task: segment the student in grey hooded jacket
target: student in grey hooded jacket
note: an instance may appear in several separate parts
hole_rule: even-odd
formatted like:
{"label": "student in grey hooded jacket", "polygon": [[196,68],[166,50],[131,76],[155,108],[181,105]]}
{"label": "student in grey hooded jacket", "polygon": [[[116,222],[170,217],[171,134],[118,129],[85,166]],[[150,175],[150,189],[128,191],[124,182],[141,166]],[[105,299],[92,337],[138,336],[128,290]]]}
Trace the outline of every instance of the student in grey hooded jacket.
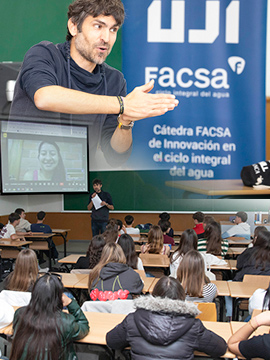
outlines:
{"label": "student in grey hooded jacket", "polygon": [[193,359],[195,350],[201,351],[213,357],[219,357],[225,353],[227,346],[225,341],[221,337],[205,328],[200,320],[195,318],[199,312],[195,304],[184,301],[185,297],[185,293],[179,281],[170,277],[162,277],[155,286],[152,295],[137,298],[134,302],[137,310],[126,317],[123,322],[107,333],[106,337],[107,345],[113,349],[120,349],[131,346],[131,356],[133,360],[148,360],[156,359],[158,354],[158,359]]}

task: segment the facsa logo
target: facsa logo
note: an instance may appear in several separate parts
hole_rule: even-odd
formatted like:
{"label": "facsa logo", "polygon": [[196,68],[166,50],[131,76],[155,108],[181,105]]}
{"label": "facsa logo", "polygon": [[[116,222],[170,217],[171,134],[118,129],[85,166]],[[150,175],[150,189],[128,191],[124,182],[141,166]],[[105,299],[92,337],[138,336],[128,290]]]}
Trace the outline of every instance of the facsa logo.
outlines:
{"label": "facsa logo", "polygon": [[[185,43],[185,0],[171,0],[171,29],[161,29],[161,10],[162,0],[153,0],[148,8],[147,25],[147,42],[170,43]],[[188,34],[188,43],[201,43],[210,44],[214,42],[219,35],[220,19],[220,1],[212,1],[206,0],[205,21],[205,29],[189,29]],[[240,2],[239,0],[232,0],[226,9],[225,34],[225,43],[235,44],[239,43],[239,24]]]}
{"label": "facsa logo", "polygon": [[240,57],[236,56],[230,56],[232,57],[228,58],[228,63],[232,70],[238,74],[238,75],[242,73],[245,67],[245,63],[246,63],[244,59]]}

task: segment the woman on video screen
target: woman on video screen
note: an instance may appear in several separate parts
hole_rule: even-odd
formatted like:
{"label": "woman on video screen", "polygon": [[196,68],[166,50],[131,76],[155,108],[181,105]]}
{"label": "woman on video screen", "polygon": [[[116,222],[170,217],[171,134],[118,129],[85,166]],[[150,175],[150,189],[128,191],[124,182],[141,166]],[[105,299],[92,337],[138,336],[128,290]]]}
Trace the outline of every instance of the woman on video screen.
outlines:
{"label": "woman on video screen", "polygon": [[38,156],[39,164],[40,168],[31,171],[27,171],[24,176],[24,180],[37,180],[54,181],[56,182],[61,181],[65,181],[65,170],[59,147],[55,142],[51,141],[44,141],[40,143],[38,150]]}

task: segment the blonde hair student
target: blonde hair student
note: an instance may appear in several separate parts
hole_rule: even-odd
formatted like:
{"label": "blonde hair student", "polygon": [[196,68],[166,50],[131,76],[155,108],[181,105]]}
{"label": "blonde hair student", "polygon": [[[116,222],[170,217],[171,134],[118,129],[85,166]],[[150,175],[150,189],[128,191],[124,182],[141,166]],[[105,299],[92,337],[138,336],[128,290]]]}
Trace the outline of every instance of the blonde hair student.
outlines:
{"label": "blonde hair student", "polygon": [[163,233],[159,225],[153,225],[149,231],[148,236],[148,241],[146,245],[142,245],[141,250],[142,253],[148,253],[159,254],[170,255],[170,247],[166,245],[164,245],[164,240]]}

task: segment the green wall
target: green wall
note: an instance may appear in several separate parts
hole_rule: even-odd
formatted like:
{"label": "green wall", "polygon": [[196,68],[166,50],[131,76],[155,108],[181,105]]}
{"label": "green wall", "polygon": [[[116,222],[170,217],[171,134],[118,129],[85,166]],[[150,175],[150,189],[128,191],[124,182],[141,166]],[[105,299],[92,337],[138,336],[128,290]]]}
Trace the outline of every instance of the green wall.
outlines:
{"label": "green wall", "polygon": [[[27,50],[35,44],[43,40],[47,40],[56,43],[65,42],[67,19],[67,14],[68,6],[72,0],[22,0],[0,0],[1,27],[2,29],[0,52],[0,61],[22,61]],[[114,48],[107,60],[108,64],[121,70],[121,32]]]}

